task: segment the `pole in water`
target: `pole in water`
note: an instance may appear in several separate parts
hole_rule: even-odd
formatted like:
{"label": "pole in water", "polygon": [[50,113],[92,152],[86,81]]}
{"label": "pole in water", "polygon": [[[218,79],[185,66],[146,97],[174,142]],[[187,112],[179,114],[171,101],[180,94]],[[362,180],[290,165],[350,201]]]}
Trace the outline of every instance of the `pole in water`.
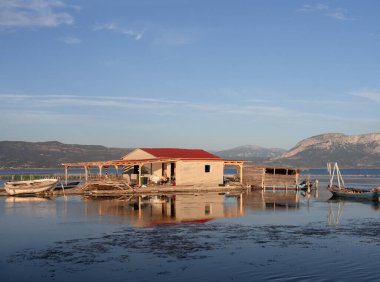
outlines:
{"label": "pole in water", "polygon": [[61,185],[64,197],[66,199],[65,191],[63,183],[61,183]]}

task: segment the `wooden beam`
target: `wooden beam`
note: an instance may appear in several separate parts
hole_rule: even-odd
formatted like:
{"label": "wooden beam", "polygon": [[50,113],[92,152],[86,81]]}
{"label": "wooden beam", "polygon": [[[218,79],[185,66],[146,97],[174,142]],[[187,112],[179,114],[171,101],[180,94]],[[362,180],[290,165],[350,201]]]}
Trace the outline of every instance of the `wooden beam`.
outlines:
{"label": "wooden beam", "polygon": [[65,166],[65,185],[69,184],[68,183],[68,166]]}
{"label": "wooden beam", "polygon": [[86,165],[84,166],[85,170],[85,180],[88,181],[88,166]]}
{"label": "wooden beam", "polygon": [[240,171],[240,182],[242,185],[243,181],[243,165],[241,165],[243,164],[239,165]]}

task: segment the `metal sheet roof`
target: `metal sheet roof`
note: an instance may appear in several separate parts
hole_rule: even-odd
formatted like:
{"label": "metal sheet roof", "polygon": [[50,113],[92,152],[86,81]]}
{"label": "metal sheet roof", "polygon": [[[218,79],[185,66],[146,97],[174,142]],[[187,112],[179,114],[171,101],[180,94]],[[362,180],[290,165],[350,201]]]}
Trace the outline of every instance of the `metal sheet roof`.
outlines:
{"label": "metal sheet roof", "polygon": [[158,158],[166,158],[187,159],[207,159],[205,160],[213,159],[222,160],[221,158],[208,152],[201,149],[191,149],[169,148],[139,148],[142,150]]}

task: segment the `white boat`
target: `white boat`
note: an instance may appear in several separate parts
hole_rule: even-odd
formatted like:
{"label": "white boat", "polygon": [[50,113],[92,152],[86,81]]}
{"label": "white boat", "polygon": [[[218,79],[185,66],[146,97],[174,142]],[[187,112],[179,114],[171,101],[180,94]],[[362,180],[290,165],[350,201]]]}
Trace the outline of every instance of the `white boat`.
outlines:
{"label": "white boat", "polygon": [[54,189],[58,181],[57,179],[42,179],[40,180],[18,181],[14,181],[6,182],[4,185],[6,192],[10,195],[36,194],[37,194],[49,191]]}

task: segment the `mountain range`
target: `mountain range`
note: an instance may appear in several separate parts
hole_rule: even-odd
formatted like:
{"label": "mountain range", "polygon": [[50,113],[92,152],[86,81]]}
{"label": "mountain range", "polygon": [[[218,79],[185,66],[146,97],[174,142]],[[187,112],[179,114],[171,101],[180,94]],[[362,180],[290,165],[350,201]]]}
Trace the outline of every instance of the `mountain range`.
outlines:
{"label": "mountain range", "polygon": [[59,168],[61,163],[68,162],[98,161],[119,159],[133,149],[128,148],[108,148],[103,146],[93,145],[64,144],[56,141],[42,142],[5,141],[0,141],[0,168]]}
{"label": "mountain range", "polygon": [[286,152],[286,149],[274,148],[266,148],[255,145],[244,145],[235,148],[221,151],[214,152],[214,154],[226,159],[235,159],[252,161],[257,162],[263,162],[280,156]]}
{"label": "mountain range", "polygon": [[321,167],[325,166],[327,162],[338,162],[341,167],[380,167],[380,133],[374,133],[359,135],[347,135],[340,133],[329,133],[308,138],[301,141],[294,147],[280,156],[270,159],[269,162],[271,163],[304,167]]}
{"label": "mountain range", "polygon": [[[359,135],[347,135],[340,133],[329,133],[308,138],[301,141],[289,150],[274,148],[266,148],[254,145],[246,145],[227,150],[219,151],[213,153],[225,159],[245,160],[253,162],[254,164],[280,166],[292,166],[306,168],[325,167],[327,162],[338,162],[341,167],[373,167],[380,168],[380,133],[374,133]],[[56,141],[42,142],[4,141],[0,141],[0,168],[59,168],[61,163],[68,162],[97,161],[119,159],[130,151],[134,148],[111,148],[95,145],[87,145],[65,144]]]}

